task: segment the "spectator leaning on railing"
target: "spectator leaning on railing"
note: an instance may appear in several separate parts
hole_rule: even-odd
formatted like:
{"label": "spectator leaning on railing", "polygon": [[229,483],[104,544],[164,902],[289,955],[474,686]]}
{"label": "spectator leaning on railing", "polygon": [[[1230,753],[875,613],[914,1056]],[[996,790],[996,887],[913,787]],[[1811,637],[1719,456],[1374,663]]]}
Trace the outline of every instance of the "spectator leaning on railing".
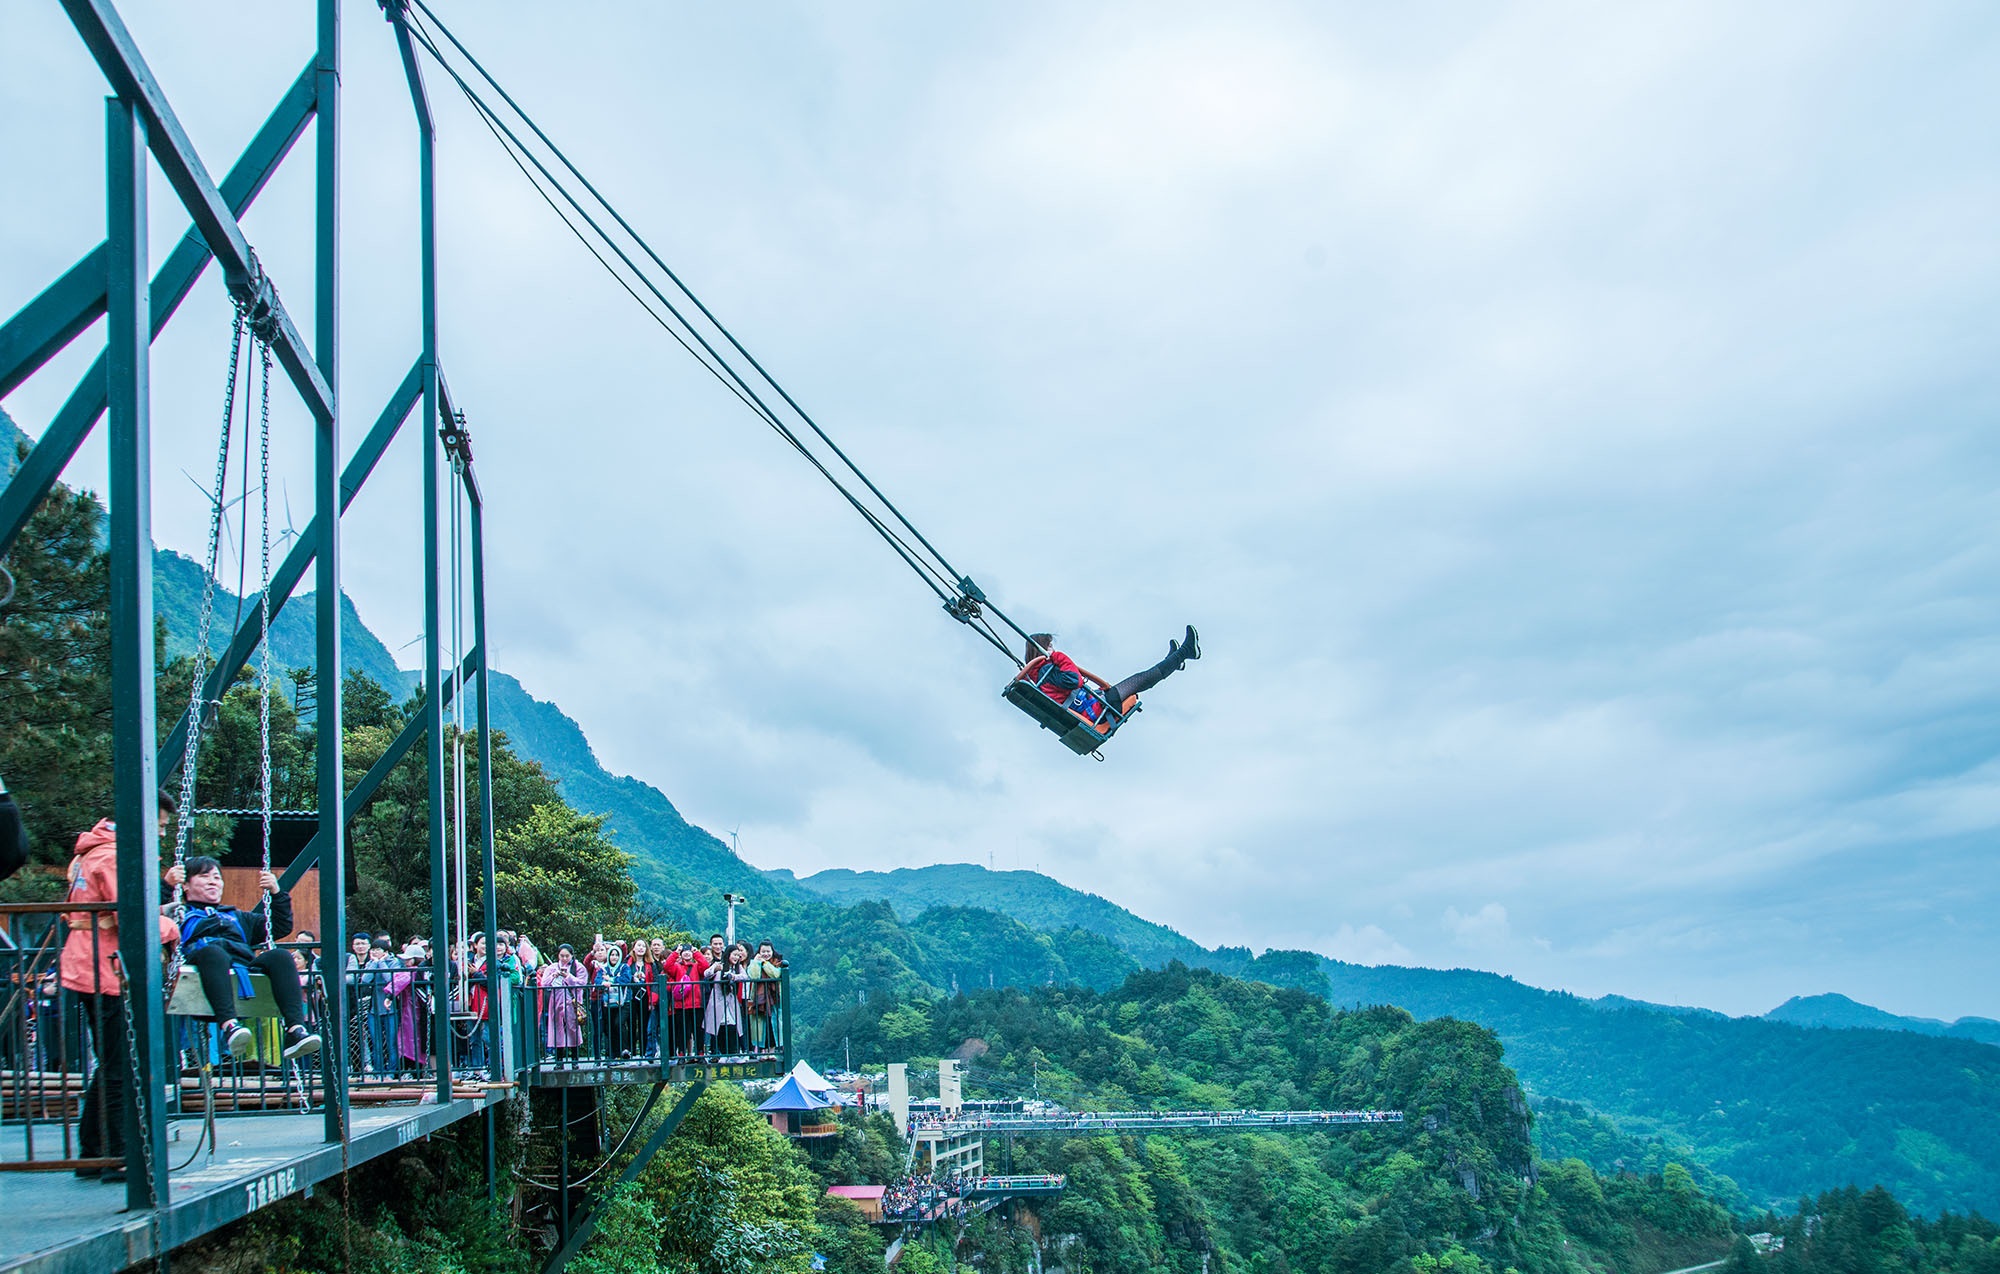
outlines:
{"label": "spectator leaning on railing", "polygon": [[429,954],[421,940],[413,938],[404,948],[399,958],[401,966],[388,977],[385,986],[386,995],[396,1006],[396,1027],[400,1057],[403,1069],[420,1072],[429,1060],[428,1010],[425,1003],[429,995],[430,979]]}

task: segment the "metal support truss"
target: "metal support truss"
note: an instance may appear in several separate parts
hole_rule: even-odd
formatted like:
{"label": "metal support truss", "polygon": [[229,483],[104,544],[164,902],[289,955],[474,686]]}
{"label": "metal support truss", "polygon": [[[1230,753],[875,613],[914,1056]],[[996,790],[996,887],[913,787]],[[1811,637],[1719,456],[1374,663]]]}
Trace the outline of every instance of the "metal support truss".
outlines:
{"label": "metal support truss", "polygon": [[[679,1127],[707,1087],[707,1080],[697,1080],[691,1084],[611,1187],[606,1190],[603,1197],[608,1198],[621,1187],[636,1180]],[[569,1185],[567,1153],[567,1126],[563,1130],[564,1153],[560,1165],[559,1189],[565,1219],[564,1240],[544,1268],[544,1274],[559,1274],[593,1233],[598,1217],[598,1208],[594,1206],[575,1219],[567,1216]]]}
{"label": "metal support truss", "polygon": [[[0,328],[0,398],[8,394],[104,312],[108,244],[97,247]],[[83,439],[107,409],[107,356],[100,355],[72,392],[0,498],[0,554],[5,554],[44,494],[73,457]],[[240,217],[259,194],[317,110],[319,89],[311,66],[298,77],[223,182],[222,195],[233,213]],[[190,229],[152,280],[149,333],[156,337],[191,290],[212,256],[199,231]]]}
{"label": "metal support truss", "polygon": [[[161,890],[156,805],[159,779],[179,762],[189,722],[180,718],[160,748],[156,726],[150,489],[150,346],[214,259],[235,302],[260,310],[259,329],[314,421],[312,519],[272,580],[273,607],[282,607],[311,571],[319,692],[315,759],[319,827],[311,847],[286,874],[287,889],[317,864],[324,965],[337,971],[346,938],[346,825],[421,734],[429,739],[433,875],[443,915],[442,706],[476,676],[479,696],[482,916],[490,945],[496,925],[486,650],[483,505],[468,453],[455,471],[472,511],[473,650],[447,680],[441,667],[438,538],[440,425],[463,429],[440,371],[436,287],[435,157],[431,122],[398,0],[388,2],[421,129],[422,351],[343,470],[338,406],[340,293],[339,182],[341,43],[340,0],[317,0],[316,51],[219,186],[214,182],[111,0],[60,0],[114,94],[107,102],[107,238],[0,326],[0,397],[12,391],[100,319],[105,319],[105,346],[0,496],[0,553],[6,552],[101,417],[107,418],[114,813],[119,830],[119,954],[128,973],[135,1101],[127,1123],[128,1205],[150,1229],[149,1248],[164,1251],[228,1219],[202,1199],[173,1200],[161,1091],[172,1069],[156,931]],[[427,647],[425,703],[404,733],[351,794],[345,790],[343,749],[340,520],[419,400],[424,404]],[[238,221],[303,135],[314,124],[314,294],[308,343]],[[349,1009],[344,981],[336,973],[325,980],[324,1129],[331,1165],[381,1152],[349,1141],[345,1037]],[[155,274],[150,274],[147,248],[149,155],[194,223]],[[218,698],[257,647],[260,627],[254,619],[236,631],[204,688]],[[503,1078],[500,1014],[493,1015],[493,1077]],[[437,1054],[450,1057],[449,1016],[440,1012]],[[440,1066],[438,1098],[451,1103],[451,1067]],[[458,1116],[441,1112],[422,1121],[425,1129]]]}

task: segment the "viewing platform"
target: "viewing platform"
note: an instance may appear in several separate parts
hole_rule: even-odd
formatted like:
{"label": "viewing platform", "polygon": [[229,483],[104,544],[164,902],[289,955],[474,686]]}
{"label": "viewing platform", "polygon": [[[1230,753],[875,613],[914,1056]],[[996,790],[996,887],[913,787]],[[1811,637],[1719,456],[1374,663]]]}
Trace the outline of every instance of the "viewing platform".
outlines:
{"label": "viewing platform", "polygon": [[[774,1078],[789,1067],[789,983],[784,977],[759,986],[703,989],[703,996],[759,994],[775,1007],[753,1032],[682,1037],[652,1008],[645,985],[582,984],[552,995],[547,987],[515,986],[496,998],[497,1022],[466,1011],[410,1017],[368,1011],[388,995],[391,977],[411,981],[410,970],[346,972],[343,982],[354,1012],[336,1029],[310,942],[287,944],[311,971],[303,976],[307,1024],[323,1036],[320,1051],[289,1061],[281,1056],[277,1021],[240,1006],[255,1038],[245,1058],[229,1054],[210,1021],[171,1011],[156,1017],[171,1077],[160,1085],[162,1136],[151,1156],[91,1157],[114,1139],[102,1113],[87,1121],[87,1097],[101,1070],[83,1001],[58,987],[52,922],[69,904],[6,904],[0,939],[0,1124],[0,1274],[102,1274],[144,1262],[462,1120],[489,1114],[508,1097],[542,1087],[561,1094],[564,1122],[598,1105],[595,1090],[622,1085],[653,1085],[649,1107],[673,1084],[689,1099],[708,1083]],[[133,1200],[129,1182],[92,1179],[106,1168],[161,1183],[162,1207]],[[481,979],[467,979],[427,1004],[472,1004]],[[565,1241],[586,1233],[587,1210],[564,1226]],[[344,1098],[329,1111],[328,1093]]]}

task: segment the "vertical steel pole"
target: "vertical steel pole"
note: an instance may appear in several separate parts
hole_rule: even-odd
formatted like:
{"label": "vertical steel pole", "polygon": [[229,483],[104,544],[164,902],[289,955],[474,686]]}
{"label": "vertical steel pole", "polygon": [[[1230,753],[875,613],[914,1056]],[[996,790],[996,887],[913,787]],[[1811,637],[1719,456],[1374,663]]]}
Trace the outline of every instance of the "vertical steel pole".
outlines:
{"label": "vertical steel pole", "polygon": [[780,1012],[779,1029],[781,1033],[780,1050],[780,1064],[785,1071],[789,1071],[794,1063],[794,1049],[792,1039],[792,1003],[789,985],[789,965],[780,968]]}
{"label": "vertical steel pole", "polygon": [[514,1006],[501,1003],[508,998],[496,961],[497,903],[489,677],[490,660],[486,622],[482,501],[474,497],[470,503],[474,644],[479,656],[476,668],[476,724],[478,739],[480,844],[483,909],[482,919],[488,956],[489,1052],[489,1074],[494,1082],[506,1081],[502,1053],[502,1016]]}
{"label": "vertical steel pole", "polygon": [[150,511],[148,172],[146,127],[135,106],[114,97],[107,100],[108,286],[107,290],[110,620],[113,704],[114,817],[118,831],[118,935],[120,959],[129,982],[133,1070],[126,1102],[127,1207],[136,1213],[165,1200],[165,1113],[159,1077],[166,1073],[163,977],[159,947],[160,885],[154,684],[154,624]]}
{"label": "vertical steel pole", "polygon": [[570,1211],[571,1203],[569,1163],[570,1136],[569,1101],[569,1086],[565,1085],[559,1089],[560,1130],[559,1153],[559,1246],[567,1246],[570,1235]]}
{"label": "vertical steel pole", "polygon": [[[470,502],[474,641],[479,656],[476,673],[481,867],[483,919],[487,957],[489,1078],[495,1082],[505,1082],[503,1019],[515,1009],[497,961],[497,887],[494,845],[495,841],[487,632],[485,621],[485,596],[482,501],[475,497]],[[494,1196],[497,1183],[495,1111],[490,1104],[486,1112],[485,1164],[489,1202]]]}
{"label": "vertical steel pole", "polygon": [[[430,804],[429,833],[432,903],[432,974],[435,991],[449,988],[448,930],[441,654],[439,519],[440,430],[438,345],[437,332],[434,127],[402,0],[395,0],[389,7],[419,128],[423,421],[422,433],[425,535],[425,719]],[[451,1020],[448,1011],[433,1014],[433,1057],[437,1069],[436,1092],[440,1103],[451,1101]]]}
{"label": "vertical steel pole", "polygon": [[[343,753],[341,598],[339,547],[341,452],[337,412],[317,425],[314,469],[317,706],[316,742],[321,940],[320,966],[326,1005],[326,1031],[321,1054],[325,1085],[324,1134],[328,1141],[344,1140],[347,1114],[348,1013],[344,971],[347,943]],[[316,231],[315,356],[321,374],[338,399],[338,280],[340,0],[320,0],[316,65]]]}

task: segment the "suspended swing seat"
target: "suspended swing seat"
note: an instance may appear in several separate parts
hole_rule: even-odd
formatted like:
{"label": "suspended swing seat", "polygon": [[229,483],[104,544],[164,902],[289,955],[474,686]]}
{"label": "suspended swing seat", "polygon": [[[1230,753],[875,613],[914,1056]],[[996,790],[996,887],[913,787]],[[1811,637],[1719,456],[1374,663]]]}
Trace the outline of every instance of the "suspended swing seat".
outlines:
{"label": "suspended swing seat", "polygon": [[1095,722],[1057,702],[1041,689],[1042,683],[1055,669],[1053,664],[1044,663],[1033,680],[1015,679],[1003,690],[1003,697],[1036,721],[1042,727],[1055,733],[1068,748],[1079,755],[1095,755],[1141,707],[1136,698],[1126,710],[1105,699],[1102,718]]}
{"label": "suspended swing seat", "polygon": [[[200,979],[190,967],[183,967],[169,995],[166,1013],[171,1016],[211,1019],[218,1018],[201,986]],[[272,992],[268,977],[261,972],[249,971],[247,975],[251,989],[249,997],[238,994],[236,1017],[240,1019],[280,1018],[281,1014]]]}

